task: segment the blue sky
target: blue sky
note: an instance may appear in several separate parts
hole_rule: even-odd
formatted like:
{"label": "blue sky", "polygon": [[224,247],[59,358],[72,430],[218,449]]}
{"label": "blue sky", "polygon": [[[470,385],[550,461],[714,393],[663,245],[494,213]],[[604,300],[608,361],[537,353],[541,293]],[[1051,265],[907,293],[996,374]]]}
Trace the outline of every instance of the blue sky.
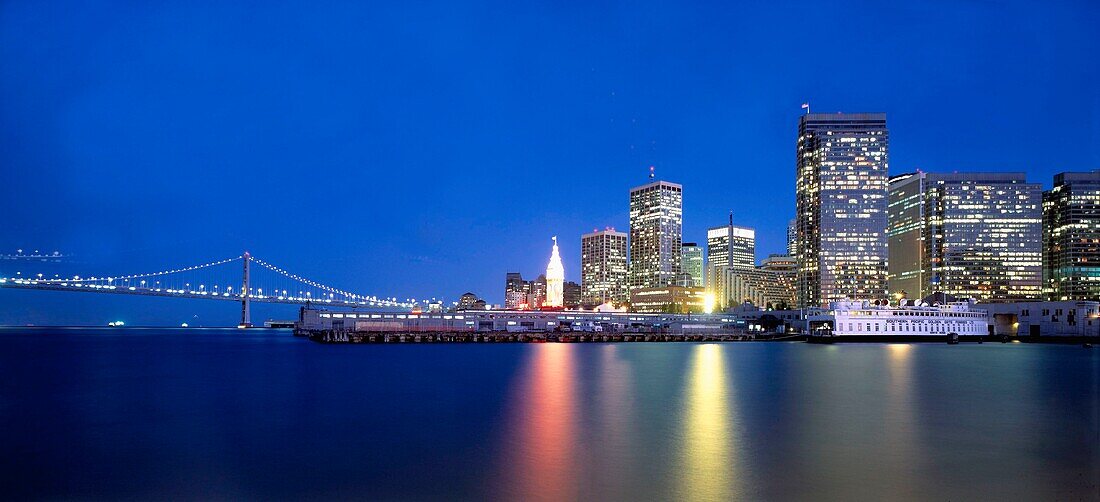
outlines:
{"label": "blue sky", "polygon": [[[799,105],[808,100],[815,111],[885,111],[890,119],[890,172],[1020,170],[1047,186],[1056,171],[1100,169],[1100,6],[1095,2],[649,2],[444,2],[5,2],[0,11],[0,249],[39,248],[78,254],[86,267],[101,273],[120,273],[234,256],[244,249],[293,271],[348,289],[386,296],[456,296],[469,289],[499,303],[507,270],[534,276],[546,267],[552,235],[559,235],[568,280],[579,280],[579,235],[598,227],[627,228],[628,189],[645,181],[650,164],[662,178],[684,184],[684,239],[703,242],[706,227],[722,224],[732,209],[737,223],[758,228],[758,258],[784,249],[785,225],[794,212],[794,151]],[[76,298],[60,293],[0,292],[0,323],[42,318],[64,305],[66,322],[97,321],[105,305],[121,305],[137,319],[157,319],[131,302]],[[203,309],[232,323],[234,307],[179,307],[184,310]],[[10,275],[14,265],[0,263],[0,275]]]}

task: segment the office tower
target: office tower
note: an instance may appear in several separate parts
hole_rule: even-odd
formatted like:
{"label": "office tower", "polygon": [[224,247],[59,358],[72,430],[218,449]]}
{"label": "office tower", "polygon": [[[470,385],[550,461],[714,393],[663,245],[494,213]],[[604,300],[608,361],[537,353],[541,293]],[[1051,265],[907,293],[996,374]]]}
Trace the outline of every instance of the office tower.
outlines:
{"label": "office tower", "polygon": [[546,297],[543,306],[550,307],[562,307],[564,302],[564,293],[563,289],[564,281],[564,270],[555,236],[553,240],[552,254],[546,270]]}
{"label": "office tower", "polygon": [[682,244],[681,262],[682,264],[682,276],[687,276],[682,286],[695,287],[700,287],[704,286],[703,272],[704,266],[703,249],[694,242],[686,242]]}
{"label": "office tower", "polygon": [[628,283],[628,249],[627,234],[608,228],[602,231],[595,231],[583,235],[581,244],[582,290],[582,304],[592,306],[599,305],[608,302],[623,303],[629,300]]}
{"label": "office tower", "polygon": [[927,174],[925,204],[925,267],[931,290],[984,301],[997,301],[1041,298],[1042,269],[1042,188],[1040,184],[1027,183],[1025,173],[956,173],[956,174]]}
{"label": "office tower", "polygon": [[681,270],[682,220],[682,185],[663,181],[655,181],[630,190],[630,200],[629,289],[658,287],[673,284]]}
{"label": "office tower", "polygon": [[924,215],[925,173],[919,171],[891,177],[888,183],[888,277],[889,293],[899,298],[920,299],[927,293],[927,280],[924,267],[924,241],[923,236],[925,228]]}
{"label": "office tower", "polygon": [[1068,172],[1055,175],[1053,188],[1043,194],[1043,260],[1044,264],[1043,283],[1045,296],[1050,300],[1100,300],[1100,169],[1089,172]]}
{"label": "office tower", "polygon": [[540,274],[535,280],[529,282],[528,306],[532,309],[540,309],[545,305],[547,296],[548,282],[546,277],[544,274]]}
{"label": "office tower", "polygon": [[794,258],[796,258],[798,253],[798,234],[797,219],[791,219],[788,224],[787,233],[787,256]]}
{"label": "office tower", "polygon": [[530,287],[529,282],[524,280],[521,274],[516,272],[510,272],[506,274],[506,286],[504,307],[507,309],[520,309],[528,307],[528,296],[530,292]]}
{"label": "office tower", "polygon": [[829,114],[807,113],[800,118],[796,167],[796,203],[799,273],[799,303],[804,306],[827,306],[829,302],[845,299],[879,300],[887,297],[887,213],[888,133],[885,113]]}
{"label": "office tower", "polygon": [[910,299],[921,299],[936,292],[987,302],[1040,298],[1042,275],[1042,194],[1040,184],[1027,183],[1024,173],[915,173],[892,178],[889,189],[890,289],[893,294],[905,293]]}
{"label": "office tower", "polygon": [[751,228],[733,226],[731,215],[730,222],[725,226],[708,228],[707,239],[707,285],[712,284],[722,272],[724,267],[731,267],[739,269],[750,269],[755,267],[755,230]]}

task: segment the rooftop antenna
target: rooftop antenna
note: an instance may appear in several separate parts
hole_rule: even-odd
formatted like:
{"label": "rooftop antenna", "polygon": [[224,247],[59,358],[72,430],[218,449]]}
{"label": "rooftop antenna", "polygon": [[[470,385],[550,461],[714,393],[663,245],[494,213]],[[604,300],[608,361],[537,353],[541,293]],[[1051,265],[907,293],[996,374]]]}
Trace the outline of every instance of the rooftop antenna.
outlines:
{"label": "rooftop antenna", "polygon": [[649,177],[650,179],[654,179],[655,177],[655,172],[654,174],[655,168],[655,166],[650,166],[649,171]]}
{"label": "rooftop antenna", "polygon": [[729,213],[729,224],[732,228],[733,224],[733,213],[732,209]]}

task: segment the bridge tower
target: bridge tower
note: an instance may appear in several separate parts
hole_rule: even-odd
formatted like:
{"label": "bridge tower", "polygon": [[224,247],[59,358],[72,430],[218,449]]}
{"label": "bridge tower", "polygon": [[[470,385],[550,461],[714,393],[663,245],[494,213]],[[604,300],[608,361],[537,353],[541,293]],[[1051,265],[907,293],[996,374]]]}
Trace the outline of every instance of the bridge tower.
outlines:
{"label": "bridge tower", "polygon": [[249,252],[245,251],[243,255],[243,280],[241,292],[241,296],[242,314],[241,321],[238,328],[248,328],[252,327],[250,319],[250,265],[251,257]]}

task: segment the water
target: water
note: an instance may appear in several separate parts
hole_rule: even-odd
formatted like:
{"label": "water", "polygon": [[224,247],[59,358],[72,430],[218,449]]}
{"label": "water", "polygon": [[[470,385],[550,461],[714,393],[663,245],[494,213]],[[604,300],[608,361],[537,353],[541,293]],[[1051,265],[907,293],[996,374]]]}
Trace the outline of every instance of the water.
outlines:
{"label": "water", "polygon": [[128,329],[0,329],[0,498],[252,498],[689,500],[766,499],[1100,499],[1100,349],[1033,344],[815,345],[796,343],[677,344],[514,344],[325,346],[269,330],[148,330]]}

